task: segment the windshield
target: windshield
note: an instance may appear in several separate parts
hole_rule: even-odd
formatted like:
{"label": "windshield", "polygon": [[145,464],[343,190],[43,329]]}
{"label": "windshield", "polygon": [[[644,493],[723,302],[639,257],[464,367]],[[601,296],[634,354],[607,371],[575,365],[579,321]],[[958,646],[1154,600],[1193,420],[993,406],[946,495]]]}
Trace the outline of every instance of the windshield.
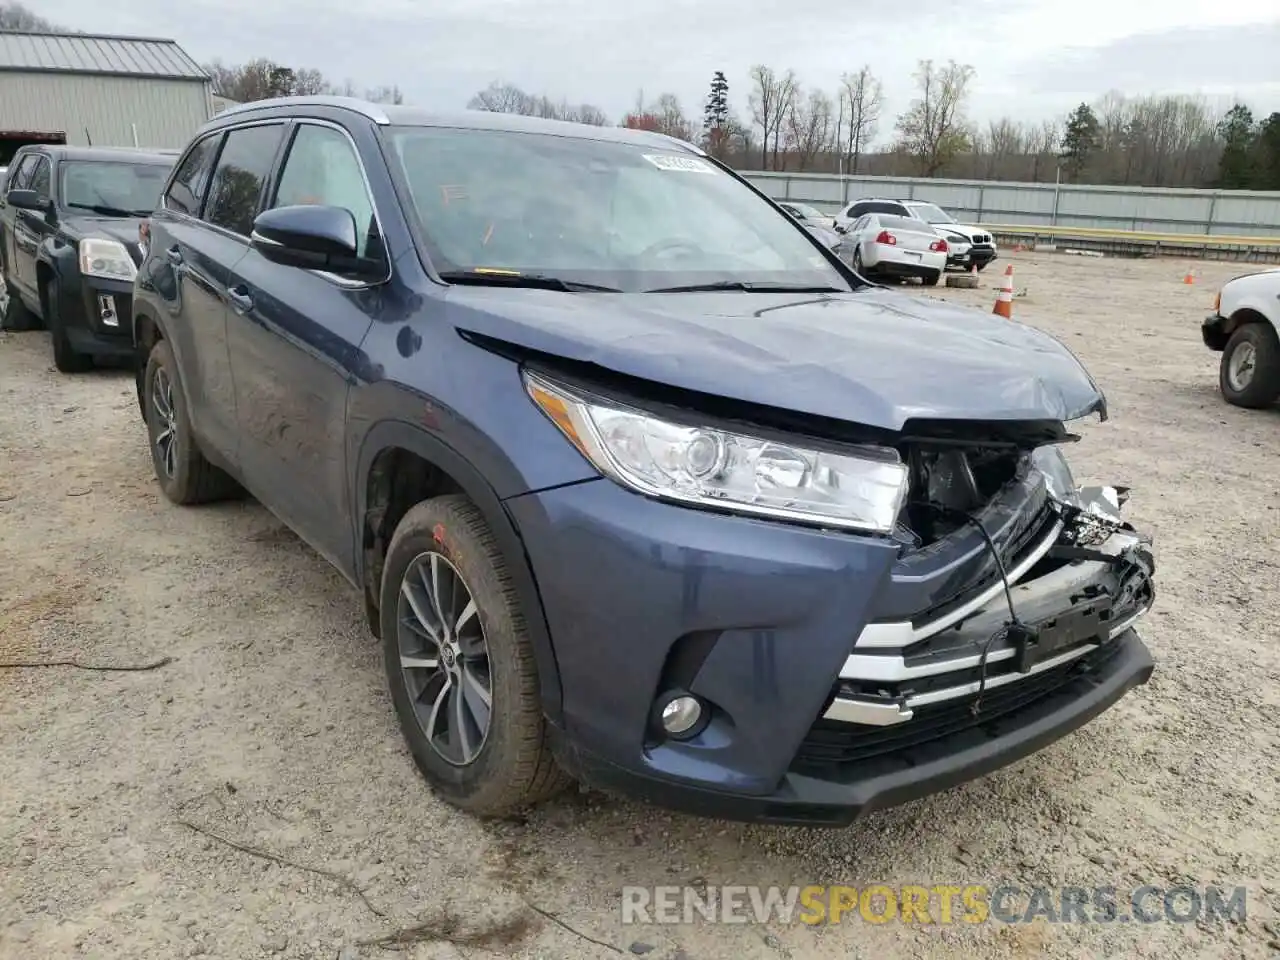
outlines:
{"label": "windshield", "polygon": [[398,160],[431,258],[441,274],[462,271],[533,274],[632,292],[705,284],[780,284],[848,290],[850,286],[802,228],[735,179],[704,160],[676,149],[535,133],[426,127],[392,127],[387,130],[392,155]]}
{"label": "windshield", "polygon": [[154,210],[170,169],[169,165],[153,163],[136,163],[121,161],[64,161],[61,166],[63,204],[67,207],[91,210],[109,215],[123,215],[145,216]]}
{"label": "windshield", "polygon": [[933,204],[914,204],[914,211],[920,218],[930,223],[957,223],[954,219],[937,206]]}

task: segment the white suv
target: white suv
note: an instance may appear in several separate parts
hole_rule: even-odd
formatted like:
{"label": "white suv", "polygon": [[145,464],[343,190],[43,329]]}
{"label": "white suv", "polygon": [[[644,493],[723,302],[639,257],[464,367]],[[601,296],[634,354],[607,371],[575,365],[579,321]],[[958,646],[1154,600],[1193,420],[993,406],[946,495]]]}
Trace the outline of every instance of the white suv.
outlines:
{"label": "white suv", "polygon": [[1280,267],[1237,276],[1225,284],[1218,293],[1213,312],[1202,323],[1202,337],[1207,348],[1222,353],[1219,374],[1220,392],[1230,404],[1250,408],[1269,407],[1280,395],[1280,301]]}
{"label": "white suv", "polygon": [[913,218],[931,224],[947,241],[949,249],[947,266],[967,268],[972,265],[981,271],[989,263],[997,258],[998,251],[993,235],[981,227],[960,224],[935,204],[924,201],[875,198],[865,198],[850,203],[835,216],[837,231],[846,232],[852,223],[865,215],[875,213]]}

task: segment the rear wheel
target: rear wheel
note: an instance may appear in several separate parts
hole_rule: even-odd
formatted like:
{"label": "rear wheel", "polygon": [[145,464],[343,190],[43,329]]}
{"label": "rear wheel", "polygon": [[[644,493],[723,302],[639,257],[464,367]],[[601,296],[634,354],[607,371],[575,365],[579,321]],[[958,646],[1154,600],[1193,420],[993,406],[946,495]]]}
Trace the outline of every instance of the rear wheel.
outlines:
{"label": "rear wheel", "polygon": [[860,243],[854,249],[852,260],[853,270],[865,278],[871,278],[869,273],[864,265],[861,249]]}
{"label": "rear wheel", "polygon": [[49,280],[44,288],[43,299],[46,324],[50,334],[56,368],[62,373],[79,373],[91,369],[93,365],[91,357],[75,350],[71,344],[62,321],[60,313],[60,284],[55,276]]}
{"label": "rear wheel", "polygon": [[381,621],[386,674],[401,728],[419,771],[435,790],[450,803],[481,816],[505,816],[560,791],[569,781],[552,757],[541,704],[537,671],[518,596],[496,541],[479,510],[464,496],[450,495],[427,500],[410,509],[397,528],[387,553],[381,590]]}
{"label": "rear wheel", "polygon": [[924,286],[933,287],[938,285],[941,275],[941,270],[922,276],[922,282]]}
{"label": "rear wheel", "polygon": [[1247,408],[1262,408],[1271,405],[1280,395],[1280,340],[1275,329],[1266,323],[1255,322],[1243,325],[1232,334],[1224,348],[1220,364],[1220,389],[1224,398],[1231,404]]}
{"label": "rear wheel", "polygon": [[190,505],[228,498],[240,492],[233,478],[206,460],[192,434],[178,375],[176,362],[167,341],[159,340],[152,348],[145,371],[144,388],[145,415],[155,475],[166,498],[178,505]]}

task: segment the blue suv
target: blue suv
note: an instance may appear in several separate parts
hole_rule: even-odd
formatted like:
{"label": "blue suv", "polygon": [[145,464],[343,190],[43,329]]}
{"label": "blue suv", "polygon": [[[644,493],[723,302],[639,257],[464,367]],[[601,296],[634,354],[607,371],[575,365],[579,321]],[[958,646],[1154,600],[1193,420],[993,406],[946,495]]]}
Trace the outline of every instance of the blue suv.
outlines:
{"label": "blue suv", "polygon": [[442,797],[478,815],[501,816],[553,793],[572,778],[691,812],[733,818],[830,825],[975,777],[1041,748],[1091,719],[1149,677],[1154,663],[1132,626],[1153,603],[1151,543],[1120,516],[1123,488],[1077,488],[1061,451],[1075,419],[1107,413],[1101,391],[1073,355],[1055,339],[1015,322],[869,284],[747,182],[688,144],[654,134],[487,113],[445,115],[334,98],[282,98],[230,109],[198,132],[165,186],[132,297],[138,392],[159,485],[170,501],[187,505],[250,492],[362,590],[370,628],[382,641],[391,698],[416,765]]}

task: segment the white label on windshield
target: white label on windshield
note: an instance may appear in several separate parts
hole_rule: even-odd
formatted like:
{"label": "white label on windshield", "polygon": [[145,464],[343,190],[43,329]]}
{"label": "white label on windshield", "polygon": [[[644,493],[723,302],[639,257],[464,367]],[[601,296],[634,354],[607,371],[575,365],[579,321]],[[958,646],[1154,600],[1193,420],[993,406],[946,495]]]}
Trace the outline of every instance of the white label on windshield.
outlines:
{"label": "white label on windshield", "polygon": [[715,172],[712,166],[695,157],[672,155],[651,155],[647,154],[643,157],[659,169],[680,172],[706,173],[710,174]]}

